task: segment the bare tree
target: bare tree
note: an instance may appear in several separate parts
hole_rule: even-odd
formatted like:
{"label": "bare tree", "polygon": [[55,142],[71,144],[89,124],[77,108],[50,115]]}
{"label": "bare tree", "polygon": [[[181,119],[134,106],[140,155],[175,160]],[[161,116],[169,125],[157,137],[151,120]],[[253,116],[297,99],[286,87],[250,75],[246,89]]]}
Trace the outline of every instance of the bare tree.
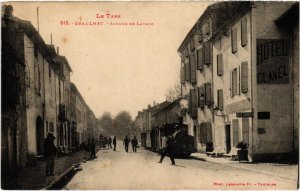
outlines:
{"label": "bare tree", "polygon": [[173,87],[168,89],[165,95],[166,99],[166,101],[170,101],[171,102],[181,97],[181,88],[180,84],[177,84]]}

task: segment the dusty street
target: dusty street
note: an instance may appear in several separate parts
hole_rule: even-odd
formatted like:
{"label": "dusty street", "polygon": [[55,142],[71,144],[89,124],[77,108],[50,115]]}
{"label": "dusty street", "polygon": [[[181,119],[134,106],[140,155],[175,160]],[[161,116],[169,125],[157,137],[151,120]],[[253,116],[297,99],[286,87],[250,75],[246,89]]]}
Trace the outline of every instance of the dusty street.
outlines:
{"label": "dusty street", "polygon": [[119,143],[116,153],[111,149],[98,151],[96,159],[82,164],[82,170],[78,172],[64,188],[65,189],[141,189],[296,189],[296,182],[288,179],[283,179],[259,173],[252,172],[236,168],[228,167],[221,165],[194,159],[176,159],[176,166],[172,166],[170,160],[167,156],[161,164],[157,162],[160,156],[157,154],[140,148],[137,153],[132,153],[131,146],[128,154],[124,150]]}

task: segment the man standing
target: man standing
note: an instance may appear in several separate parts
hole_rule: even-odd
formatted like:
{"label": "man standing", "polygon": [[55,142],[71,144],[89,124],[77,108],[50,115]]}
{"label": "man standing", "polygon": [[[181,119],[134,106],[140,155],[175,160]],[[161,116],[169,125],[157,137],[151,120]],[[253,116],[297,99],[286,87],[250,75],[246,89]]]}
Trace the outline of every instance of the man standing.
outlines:
{"label": "man standing", "polygon": [[174,144],[175,146],[174,138],[172,136],[168,136],[166,143],[166,146],[163,151],[161,155],[161,157],[159,163],[163,163],[162,162],[164,158],[167,154],[169,155],[171,162],[172,160],[172,165],[175,165],[174,154]]}
{"label": "man standing", "polygon": [[127,134],[123,142],[123,145],[125,145],[125,151],[128,152],[128,146],[130,142],[129,137],[128,139]]}
{"label": "man standing", "polygon": [[114,151],[116,151],[116,136],[114,136],[113,143],[114,147]]}
{"label": "man standing", "polygon": [[132,145],[133,152],[138,152],[136,151],[137,149],[138,142],[135,136],[131,141]]}
{"label": "man standing", "polygon": [[91,153],[91,157],[89,158],[96,158],[95,151],[95,145],[94,140],[93,138],[90,145]]}
{"label": "man standing", "polygon": [[54,143],[55,137],[52,133],[48,133],[47,137],[44,141],[44,155],[46,159],[46,173],[45,171],[46,176],[54,176],[54,157],[56,153],[57,149]]}

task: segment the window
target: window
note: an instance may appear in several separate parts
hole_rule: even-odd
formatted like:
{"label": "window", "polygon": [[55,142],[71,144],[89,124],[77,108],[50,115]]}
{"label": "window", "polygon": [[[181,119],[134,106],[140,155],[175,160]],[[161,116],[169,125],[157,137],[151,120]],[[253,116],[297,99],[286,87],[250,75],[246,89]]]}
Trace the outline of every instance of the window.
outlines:
{"label": "window", "polygon": [[210,59],[211,51],[211,47],[209,42],[204,42],[204,64],[209,65],[210,63],[211,57]]}
{"label": "window", "polygon": [[204,84],[205,86],[205,105],[210,106],[212,101],[211,98],[211,85],[209,82]]}
{"label": "window", "polygon": [[193,38],[192,37],[190,44],[190,49],[192,53],[195,49],[195,42]]}
{"label": "window", "polygon": [[247,45],[248,41],[247,36],[247,18],[243,18],[245,19],[242,19],[241,24],[241,46],[243,46],[243,47]]}
{"label": "window", "polygon": [[223,91],[224,90],[221,89],[217,90],[218,102],[218,108],[221,112],[223,109]]}
{"label": "window", "polygon": [[54,127],[53,122],[49,122],[49,130],[50,132],[54,132]]}
{"label": "window", "polygon": [[190,57],[189,61],[190,59],[191,74],[191,83],[195,83],[197,82],[196,73],[196,68],[197,68],[195,59],[195,55],[193,54],[191,54]]}
{"label": "window", "polygon": [[204,50],[205,49],[201,48],[197,50],[197,68],[198,70],[202,70],[203,69],[204,59]]}
{"label": "window", "polygon": [[241,89],[242,93],[247,93],[248,91],[248,62],[242,62],[241,65]]}
{"label": "window", "polygon": [[204,92],[204,88],[205,87],[201,86],[199,87],[198,88],[198,107],[203,108],[204,108],[205,103],[204,94],[205,90]]}
{"label": "window", "polygon": [[231,73],[231,95],[232,97],[236,95],[237,95],[237,85],[238,81],[237,83],[238,78],[237,73],[237,68],[235,68]]}
{"label": "window", "polygon": [[181,67],[180,71],[181,81],[182,85],[185,81],[185,67],[183,67],[185,66]]}
{"label": "window", "polygon": [[190,92],[190,100],[189,98],[190,102],[189,105],[190,109],[191,117],[197,117],[197,100],[196,91],[195,89],[191,89]]}
{"label": "window", "polygon": [[221,53],[217,55],[217,75],[219,76],[223,75],[223,57],[222,53]]}
{"label": "window", "polygon": [[188,61],[185,65],[185,69],[186,81],[190,81],[191,79],[190,63],[190,59],[189,62]]}
{"label": "window", "polygon": [[259,120],[270,119],[270,112],[258,112],[258,118]]}
{"label": "window", "polygon": [[243,142],[249,144],[249,118],[242,118],[242,138]]}
{"label": "window", "polygon": [[235,28],[231,30],[231,39],[232,53],[238,52],[237,51],[237,29]]}

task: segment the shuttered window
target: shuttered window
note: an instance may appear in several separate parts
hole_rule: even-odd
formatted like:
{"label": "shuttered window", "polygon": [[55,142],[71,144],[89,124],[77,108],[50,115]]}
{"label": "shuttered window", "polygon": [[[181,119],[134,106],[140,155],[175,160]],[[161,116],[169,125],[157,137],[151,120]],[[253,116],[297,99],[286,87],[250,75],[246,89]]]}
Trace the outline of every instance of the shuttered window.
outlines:
{"label": "shuttered window", "polygon": [[242,138],[243,142],[249,144],[249,118],[242,118]]}
{"label": "shuttered window", "polygon": [[241,46],[246,46],[248,42],[247,35],[247,18],[243,18],[245,19],[242,19],[241,24]]}
{"label": "shuttered window", "polygon": [[192,53],[195,49],[195,43],[194,38],[192,38],[190,44],[190,48]]}
{"label": "shuttered window", "polygon": [[239,141],[239,128],[238,119],[233,119],[232,121],[233,137],[233,146],[236,147]]}
{"label": "shuttered window", "polygon": [[247,93],[248,91],[248,62],[242,62],[241,65],[241,89],[242,93]]}
{"label": "shuttered window", "polygon": [[208,81],[208,83],[205,83],[205,105],[209,105],[207,106],[211,105],[211,100],[212,102],[211,97],[212,99],[211,92],[211,85]]}
{"label": "shuttered window", "polygon": [[181,67],[180,71],[181,83],[183,84],[185,81],[185,67],[183,67],[185,66]]}
{"label": "shuttered window", "polygon": [[197,82],[196,73],[197,68],[195,59],[195,55],[193,54],[191,54],[190,57],[189,61],[190,59],[191,69],[191,83],[195,83]]}
{"label": "shuttered window", "polygon": [[237,94],[240,95],[241,93],[241,78],[240,80],[241,76],[241,68],[239,65],[237,68]]}
{"label": "shuttered window", "polygon": [[218,103],[218,108],[221,112],[223,109],[223,89],[219,89],[218,91],[217,89]]}
{"label": "shuttered window", "polygon": [[238,52],[237,51],[237,29],[235,28],[231,30],[231,39],[232,53]]}
{"label": "shuttered window", "polygon": [[210,58],[211,52],[211,47],[209,42],[204,42],[204,64],[209,65],[211,60],[211,56]]}
{"label": "shuttered window", "polygon": [[189,104],[191,116],[193,118],[197,117],[197,98],[196,91],[195,89],[191,89],[190,92],[190,102]]}
{"label": "shuttered window", "polygon": [[231,95],[233,96],[237,95],[237,79],[238,81],[237,76],[237,68],[235,68],[231,73]]}
{"label": "shuttered window", "polygon": [[187,62],[185,66],[185,69],[186,81],[190,81],[191,77],[190,73],[191,75],[190,70],[190,62]]}
{"label": "shuttered window", "polygon": [[197,50],[197,68],[198,70],[202,70],[203,69],[204,61],[204,50],[205,49],[201,48]]}
{"label": "shuttered window", "polygon": [[222,53],[221,53],[217,55],[217,75],[219,76],[223,75],[223,57]]}
{"label": "shuttered window", "polygon": [[204,108],[205,103],[204,94],[205,90],[204,92],[204,87],[202,86],[200,87],[198,87],[198,107],[203,108]]}

